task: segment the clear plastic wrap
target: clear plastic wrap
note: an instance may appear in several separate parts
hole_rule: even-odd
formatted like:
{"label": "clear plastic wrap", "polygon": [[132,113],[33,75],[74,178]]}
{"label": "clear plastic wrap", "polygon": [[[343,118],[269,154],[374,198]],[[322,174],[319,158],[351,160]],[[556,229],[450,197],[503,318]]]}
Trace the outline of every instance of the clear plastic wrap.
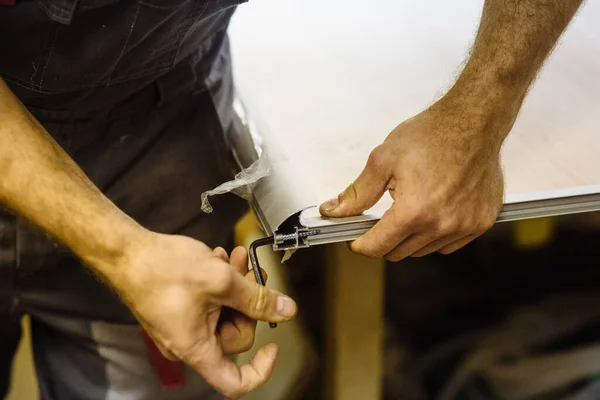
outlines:
{"label": "clear plastic wrap", "polygon": [[247,168],[238,173],[233,180],[224,183],[211,190],[202,193],[201,198],[201,210],[206,213],[211,213],[213,209],[207,197],[231,192],[249,201],[252,199],[252,191],[257,182],[262,178],[269,175],[269,167],[266,155],[264,153]]}

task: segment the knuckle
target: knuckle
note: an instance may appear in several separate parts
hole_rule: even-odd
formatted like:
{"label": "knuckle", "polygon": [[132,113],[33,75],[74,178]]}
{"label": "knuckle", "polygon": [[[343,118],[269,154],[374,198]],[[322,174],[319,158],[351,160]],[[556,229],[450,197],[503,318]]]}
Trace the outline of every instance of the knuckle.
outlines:
{"label": "knuckle", "polygon": [[368,167],[378,171],[383,171],[386,167],[386,160],[387,156],[385,148],[381,147],[382,146],[378,146],[372,150],[368,157],[367,164]]}
{"label": "knuckle", "polygon": [[412,225],[418,227],[435,227],[440,224],[441,219],[428,208],[425,206],[421,206],[413,211],[411,221]]}
{"label": "knuckle", "polygon": [[480,221],[478,232],[483,232],[487,231],[492,228],[495,224],[496,220],[496,216],[494,215],[489,215],[485,217]]}
{"label": "knuckle", "polygon": [[377,249],[371,248],[363,248],[356,252],[366,257],[370,258],[374,258],[381,257],[383,254],[379,251]]}
{"label": "knuckle", "polygon": [[460,225],[458,221],[455,217],[450,217],[448,218],[439,219],[435,224],[435,234],[436,238],[440,238],[457,232],[461,229]]}
{"label": "knuckle", "polygon": [[246,352],[250,350],[254,345],[255,340],[255,336],[254,332],[252,332],[247,335],[244,338],[241,344],[240,348],[240,352]]}
{"label": "knuckle", "polygon": [[404,255],[397,249],[386,254],[381,256],[383,258],[388,261],[392,262],[396,262],[401,261],[404,257]]}
{"label": "knuckle", "polygon": [[218,272],[214,273],[210,283],[213,292],[219,294],[226,293],[230,291],[233,285],[233,281],[234,279],[233,275],[229,269],[223,268],[219,268]]}
{"label": "knuckle", "polygon": [[263,286],[259,286],[254,297],[252,301],[251,308],[257,312],[265,310],[269,307],[270,303],[270,294],[268,290]]}
{"label": "knuckle", "polygon": [[428,254],[427,253],[421,252],[417,252],[412,254],[411,253],[410,258],[419,258],[423,257]]}
{"label": "knuckle", "polygon": [[439,254],[440,253],[444,255],[448,255],[450,254],[455,250],[447,248],[443,248],[439,250]]}
{"label": "knuckle", "polygon": [[425,213],[419,210],[420,211],[415,211],[412,215],[410,221],[411,225],[416,226],[424,226],[429,224],[429,219]]}
{"label": "knuckle", "polygon": [[480,216],[474,216],[466,220],[460,224],[460,231],[467,235],[478,234],[483,233],[492,228],[495,224],[496,220],[496,216],[486,215],[482,215]]}
{"label": "knuckle", "polygon": [[246,394],[247,391],[241,388],[226,388],[228,389],[221,390],[221,394],[223,394],[227,399],[234,400],[239,399]]}
{"label": "knuckle", "polygon": [[370,247],[362,247],[358,248],[355,246],[351,245],[351,250],[356,253],[366,257],[374,259],[383,257],[384,255],[382,252]]}
{"label": "knuckle", "polygon": [[427,207],[421,205],[411,209],[410,214],[409,221],[411,225],[416,226],[423,226],[427,225],[431,223],[432,218],[429,213]]}
{"label": "knuckle", "polygon": [[404,256],[398,255],[388,255],[384,257],[387,261],[394,262],[398,262],[405,258]]}
{"label": "knuckle", "polygon": [[355,241],[349,243],[349,246],[350,250],[357,254],[363,255],[363,256],[367,257],[372,258],[376,257],[375,252],[373,249],[372,245],[369,243],[364,243],[364,240],[362,238]]}
{"label": "knuckle", "polygon": [[202,359],[204,359],[209,349],[205,341],[202,340],[190,347],[182,348],[178,350],[172,350],[178,359],[191,366],[201,373],[201,370],[197,368],[201,363]]}
{"label": "knuckle", "polygon": [[359,191],[357,187],[357,183],[355,182],[351,182],[346,188],[342,194],[342,199],[350,200],[355,201],[359,199]]}
{"label": "knuckle", "polygon": [[391,255],[385,255],[383,258],[388,261],[393,262],[399,261],[395,256]]}
{"label": "knuckle", "polygon": [[385,217],[389,217],[395,226],[398,226],[402,221],[404,217],[405,219],[405,213],[403,213],[401,209],[393,204],[389,209],[385,211],[384,216]]}

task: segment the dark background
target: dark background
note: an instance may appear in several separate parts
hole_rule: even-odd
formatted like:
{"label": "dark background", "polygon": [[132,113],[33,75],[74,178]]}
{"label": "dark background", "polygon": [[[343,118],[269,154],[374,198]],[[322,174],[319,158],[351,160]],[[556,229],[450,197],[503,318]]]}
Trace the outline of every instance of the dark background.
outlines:
{"label": "dark background", "polygon": [[[515,315],[531,309],[553,316],[554,311],[545,306],[549,300],[559,304],[573,304],[567,314],[586,313],[587,308],[596,306],[595,302],[570,301],[588,292],[593,298],[597,292],[600,305],[600,269],[596,263],[600,258],[600,214],[556,217],[550,223],[553,227],[551,235],[531,243],[519,239],[516,223],[499,224],[486,234],[458,252],[447,256],[437,254],[386,265],[386,342],[384,368],[384,399],[434,399],[475,345],[474,333],[496,331],[510,323]],[[324,355],[323,308],[323,293],[325,264],[314,260],[324,260],[323,247],[300,250],[286,263],[295,297],[299,301],[301,319],[305,324],[320,357]],[[551,325],[543,332],[552,339],[527,349],[524,356],[535,354],[550,354],[596,343],[600,337],[600,320],[593,317],[584,319],[578,328],[567,333],[560,333],[560,326]],[[498,398],[483,376],[474,375],[457,398],[468,400]],[[543,395],[528,400],[547,400],[569,398],[595,380],[595,375],[551,389]],[[302,400],[322,399],[323,385],[322,361],[318,365]],[[497,362],[513,363],[519,360],[509,359]],[[523,335],[536,334],[525,329]],[[565,313],[559,306],[557,313]]]}

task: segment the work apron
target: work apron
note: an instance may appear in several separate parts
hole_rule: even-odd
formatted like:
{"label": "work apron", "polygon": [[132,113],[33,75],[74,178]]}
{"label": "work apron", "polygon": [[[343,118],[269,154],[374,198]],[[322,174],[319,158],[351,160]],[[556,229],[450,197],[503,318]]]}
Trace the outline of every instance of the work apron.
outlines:
{"label": "work apron", "polygon": [[[248,206],[231,194],[211,199],[215,211],[207,215],[200,210],[201,193],[231,179],[235,168],[225,138],[232,116],[232,84],[226,28],[239,0],[17,0],[15,5],[0,5],[0,74],[9,87],[88,176],[118,207],[144,226],[157,232],[188,235],[213,246],[231,247],[233,226]],[[0,398],[6,390],[11,360],[20,336],[20,315],[31,315],[33,348],[41,391],[44,399],[151,399],[207,398],[216,394],[191,370],[184,368],[161,375],[131,313],[111,290],[101,284],[70,253],[25,220],[4,211],[0,213]]]}

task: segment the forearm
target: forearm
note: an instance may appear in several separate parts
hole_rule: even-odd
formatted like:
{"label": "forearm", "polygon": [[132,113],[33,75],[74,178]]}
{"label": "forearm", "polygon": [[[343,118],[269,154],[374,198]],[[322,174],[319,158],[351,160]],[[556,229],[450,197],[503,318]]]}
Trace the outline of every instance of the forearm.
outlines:
{"label": "forearm", "polygon": [[469,58],[461,74],[454,85],[445,97],[454,105],[461,103],[463,108],[475,113],[488,120],[501,125],[503,129],[497,129],[500,143],[508,133],[530,86],[554,46],[581,4],[583,0],[485,0],[479,29]]}
{"label": "forearm", "polygon": [[143,232],[142,228],[122,212],[100,192],[73,161],[24,107],[0,78],[0,203],[30,220],[67,246],[82,259],[103,275],[111,274],[110,267],[124,255],[124,250],[135,244],[137,233]]}

